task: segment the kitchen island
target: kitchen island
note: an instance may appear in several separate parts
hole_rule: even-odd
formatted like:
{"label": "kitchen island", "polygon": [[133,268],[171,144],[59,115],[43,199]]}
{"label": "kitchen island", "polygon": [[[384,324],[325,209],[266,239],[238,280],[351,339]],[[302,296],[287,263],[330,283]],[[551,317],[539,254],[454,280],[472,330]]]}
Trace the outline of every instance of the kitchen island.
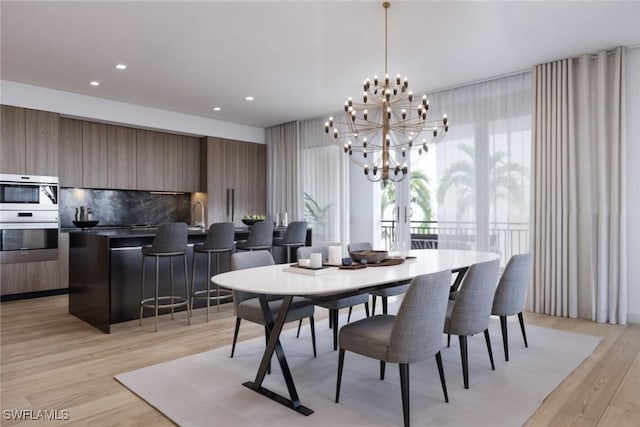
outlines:
{"label": "kitchen island", "polygon": [[[69,312],[106,333],[110,333],[113,324],[139,318],[140,285],[142,274],[142,246],[151,244],[158,228],[151,227],[141,228],[103,228],[84,230],[73,230],[69,232]],[[200,229],[190,228],[188,234],[187,266],[190,287],[193,244],[205,242],[206,231]],[[166,259],[160,261],[160,270],[159,295],[169,295],[169,263]],[[176,294],[184,294],[183,287],[184,276],[182,260],[174,260],[174,290]],[[200,256],[197,260],[196,289],[206,289],[206,256]],[[153,270],[154,260],[150,258],[145,260],[147,269],[145,290],[152,293],[154,278]],[[230,256],[223,253],[220,257],[220,269],[227,272],[230,268]],[[237,228],[235,235],[236,241],[246,239],[249,228]],[[197,300],[194,308],[204,307],[207,301]],[[273,234],[278,236],[284,233],[285,228],[277,228]],[[144,317],[152,316],[152,310],[145,310]],[[280,254],[274,254],[277,260]]]}

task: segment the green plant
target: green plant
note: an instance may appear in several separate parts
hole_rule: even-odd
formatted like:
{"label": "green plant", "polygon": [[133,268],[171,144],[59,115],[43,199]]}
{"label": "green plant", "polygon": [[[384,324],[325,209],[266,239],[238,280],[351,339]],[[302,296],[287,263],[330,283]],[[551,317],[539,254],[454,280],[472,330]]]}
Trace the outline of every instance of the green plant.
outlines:
{"label": "green plant", "polygon": [[319,205],[308,193],[304,192],[304,212],[305,220],[311,224],[319,226],[323,226],[327,224],[330,211],[332,205],[330,204],[325,206],[321,208]]}
{"label": "green plant", "polygon": [[[416,170],[411,172],[410,181],[410,202],[412,207],[416,206],[422,211],[422,217],[424,221],[430,221],[433,216],[433,211],[431,201],[430,180],[423,171]],[[381,198],[381,204],[382,214],[383,216],[387,208],[395,203],[396,196],[395,185],[382,185]]]}

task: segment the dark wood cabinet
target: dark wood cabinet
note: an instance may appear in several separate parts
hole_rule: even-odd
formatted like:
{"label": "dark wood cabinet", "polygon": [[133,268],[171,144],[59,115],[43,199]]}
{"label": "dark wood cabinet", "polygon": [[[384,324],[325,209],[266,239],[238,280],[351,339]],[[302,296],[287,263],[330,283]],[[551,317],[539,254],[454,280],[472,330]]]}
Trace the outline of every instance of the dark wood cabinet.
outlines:
{"label": "dark wood cabinet", "polygon": [[60,280],[60,260],[8,264],[0,264],[0,274],[2,278],[0,291],[2,295],[10,295],[41,291],[45,291],[59,289],[63,287]]}
{"label": "dark wood cabinet", "polygon": [[25,132],[26,126],[25,109],[17,107],[2,105],[1,109],[0,126],[1,130],[0,151],[0,172],[7,173],[21,174],[26,173]]}
{"label": "dark wood cabinet", "polygon": [[108,125],[84,121],[82,131],[82,177],[83,187],[90,188],[108,188]]}
{"label": "dark wood cabinet", "polygon": [[136,153],[136,130],[131,128],[109,125],[107,129],[107,136],[108,140],[107,147],[108,187],[112,189],[136,189],[137,181],[137,177],[136,170],[137,166]]}
{"label": "dark wood cabinet", "polygon": [[266,214],[266,149],[265,145],[210,137],[207,140],[207,175],[208,223],[223,221],[232,221],[238,225],[242,225],[241,218],[248,214]]}
{"label": "dark wood cabinet", "polygon": [[65,187],[83,187],[83,123],[82,121],[65,118],[61,118],[59,124],[59,138],[58,142],[59,154],[59,185]]}
{"label": "dark wood cabinet", "polygon": [[141,190],[161,191],[164,189],[163,180],[164,171],[163,134],[159,132],[144,130],[136,130],[137,140],[137,167],[136,171],[137,177],[137,182],[136,189]]}
{"label": "dark wood cabinet", "polygon": [[182,136],[173,134],[163,134],[163,148],[164,156],[163,160],[164,164],[163,168],[164,172],[163,185],[163,190],[168,191],[184,191],[183,182],[183,143]]}
{"label": "dark wood cabinet", "polygon": [[201,142],[199,138],[193,137],[182,137],[182,189],[186,192],[195,192],[206,191],[201,188],[201,177],[200,160]]}
{"label": "dark wood cabinet", "polygon": [[59,171],[58,156],[59,114],[44,111],[27,109],[26,114],[25,148],[26,158],[26,168],[25,173],[35,175],[58,176]]}

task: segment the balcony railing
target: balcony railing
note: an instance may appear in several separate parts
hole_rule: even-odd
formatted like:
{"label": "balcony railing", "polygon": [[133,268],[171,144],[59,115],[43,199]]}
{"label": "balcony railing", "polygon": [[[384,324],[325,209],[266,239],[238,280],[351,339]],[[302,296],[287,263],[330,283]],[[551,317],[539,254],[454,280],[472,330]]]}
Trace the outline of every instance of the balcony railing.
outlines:
{"label": "balcony railing", "polygon": [[[413,249],[442,247],[462,249],[476,249],[476,222],[417,221],[411,221],[410,231],[411,235],[411,245]],[[504,265],[512,255],[529,251],[529,223],[522,223],[490,222],[489,227],[489,244],[488,250],[499,253],[501,257],[501,264]],[[395,231],[395,220],[381,220],[381,227],[382,239],[388,251],[392,248]]]}

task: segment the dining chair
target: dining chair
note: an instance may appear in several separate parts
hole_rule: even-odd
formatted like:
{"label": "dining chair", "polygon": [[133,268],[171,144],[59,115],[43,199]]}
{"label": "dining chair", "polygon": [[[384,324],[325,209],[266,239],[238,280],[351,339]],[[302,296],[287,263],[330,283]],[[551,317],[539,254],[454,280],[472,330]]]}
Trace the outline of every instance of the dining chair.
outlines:
{"label": "dining chair", "polygon": [[525,347],[528,347],[527,340],[522,312],[525,304],[526,294],[529,284],[529,278],[531,263],[531,256],[529,253],[513,255],[508,262],[501,276],[495,292],[491,314],[499,316],[500,320],[503,342],[505,360],[509,362],[507,323],[507,316],[518,315],[521,330]]}
{"label": "dining chair", "polygon": [[447,309],[448,294],[451,278],[451,271],[446,271],[427,275],[416,276],[411,282],[396,315],[379,315],[360,320],[342,327],[339,334],[339,355],[335,402],[338,404],[346,350],[380,361],[380,380],[384,379],[386,363],[399,363],[404,425],[408,427],[410,423],[409,382],[409,364],[435,356],[445,401],[448,402],[448,395],[440,351],[442,339],[442,329],[444,325]]}
{"label": "dining chair", "polygon": [[247,240],[237,242],[236,249],[245,251],[266,250],[271,251],[272,246],[274,225],[271,221],[263,220],[265,221],[259,221],[252,225]]}
{"label": "dining chair", "polygon": [[273,240],[273,246],[277,246],[284,247],[286,251],[287,264],[291,262],[291,249],[301,247],[305,245],[307,230],[307,221],[293,221],[287,226],[284,237]]}
{"label": "dining chair", "polygon": [[[338,347],[338,320],[339,310],[345,308],[349,307],[348,322],[354,305],[364,304],[366,316],[369,317],[368,294],[358,294],[353,296],[343,297],[338,297],[327,300],[323,299],[319,300],[309,297],[314,304],[329,310],[329,326],[333,331],[333,344],[334,352]],[[328,262],[329,254],[328,246],[307,246],[298,248],[297,255],[298,259],[303,259],[310,258],[311,253],[322,253],[323,263]]]}
{"label": "dining chair", "polygon": [[[222,289],[211,282],[211,256],[215,254],[216,264],[215,274],[221,273],[220,264],[220,255],[226,253],[232,254],[234,243],[234,224],[230,222],[210,224],[204,243],[197,244],[193,244],[192,270],[191,291],[191,308],[194,304],[194,299],[202,299],[206,300],[206,321],[209,322],[209,309],[211,301],[215,301],[217,306],[217,311],[219,311],[221,300],[228,299],[231,295],[231,291],[227,289]],[[197,254],[207,254],[207,264],[205,280],[207,289],[195,290],[196,264]]]}
{"label": "dining chair", "polygon": [[[399,295],[405,293],[408,287],[408,283],[398,284],[400,285],[369,292],[372,297],[372,316],[375,315],[376,301],[377,297],[381,297],[383,314],[387,314],[388,310],[388,297]],[[355,251],[368,250],[372,250],[373,248],[370,242],[359,242],[348,244],[347,248],[350,254]]]}
{"label": "dining chair", "polygon": [[[236,316],[236,321],[231,352],[231,358],[234,354],[240,325],[242,319],[265,326],[265,337],[268,342],[269,333],[259,299],[257,294],[233,290],[233,296],[234,309]],[[240,270],[271,265],[276,265],[271,253],[265,250],[258,251],[242,252],[233,254],[231,258],[231,270]],[[294,297],[286,318],[286,322],[298,321],[305,318],[309,318],[314,357],[316,357],[316,345],[314,321],[314,305],[309,303],[307,299],[300,297]],[[274,295],[268,295],[268,301],[269,307],[275,321],[282,302],[282,296]]]}
{"label": "dining chair", "polygon": [[499,267],[499,259],[496,260],[475,264],[470,267],[463,278],[455,300],[449,300],[444,328],[444,333],[451,335],[459,335],[460,349],[463,373],[464,388],[469,389],[467,338],[480,332],[484,333],[487,348],[491,364],[492,370],[495,370],[488,328]]}
{"label": "dining chair", "polygon": [[[187,249],[188,237],[187,225],[183,223],[169,223],[160,225],[151,245],[142,246],[142,275],[140,289],[140,307],[139,326],[141,326],[144,308],[154,308],[154,326],[156,333],[158,329],[158,319],[159,309],[171,309],[171,319],[174,319],[174,309],[183,306],[187,307],[187,321],[190,325],[190,303],[188,291]],[[145,278],[145,262],[147,258],[155,258],[155,291],[153,297],[144,298]],[[174,273],[173,262],[173,257],[182,257],[184,266],[184,295],[175,295],[173,284]],[[160,277],[159,260],[163,258],[168,258],[170,269],[169,279],[170,287],[169,295],[159,295],[159,283]]]}

